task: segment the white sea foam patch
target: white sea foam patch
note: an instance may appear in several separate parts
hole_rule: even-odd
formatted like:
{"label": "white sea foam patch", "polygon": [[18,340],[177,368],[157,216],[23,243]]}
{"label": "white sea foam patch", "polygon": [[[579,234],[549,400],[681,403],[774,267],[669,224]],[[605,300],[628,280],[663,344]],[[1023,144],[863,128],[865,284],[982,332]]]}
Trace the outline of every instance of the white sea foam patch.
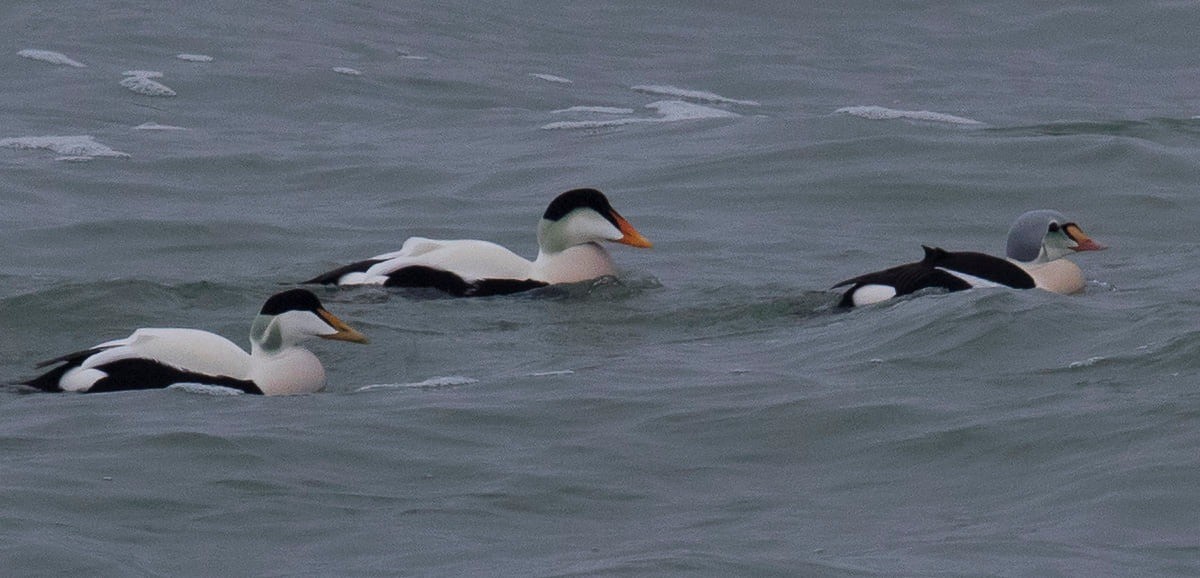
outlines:
{"label": "white sea foam patch", "polygon": [[120,81],[120,85],[136,93],[148,96],[163,97],[173,97],[177,94],[174,90],[163,84],[154,80],[163,76],[161,72],[145,70],[131,70],[124,72],[125,78]]}
{"label": "white sea foam patch", "polygon": [[25,49],[18,52],[17,54],[22,57],[57,65],[62,65],[80,68],[86,67],[86,65],[72,59],[61,53],[52,51],[35,49]]}
{"label": "white sea foam patch", "polygon": [[575,372],[572,370],[554,370],[552,371],[535,372],[528,374],[532,377],[547,377],[562,376],[573,375]]}
{"label": "white sea foam patch", "polygon": [[396,389],[409,389],[413,388],[422,389],[430,389],[461,386],[478,383],[478,380],[472,378],[460,376],[446,376],[431,378],[420,382],[395,384],[376,384],[360,387],[354,391],[361,392]]}
{"label": "white sea foam patch", "polygon": [[334,67],[333,71],[340,74],[352,76],[361,76],[362,72],[356,69],[347,67]]}
{"label": "white sea foam patch", "polygon": [[412,60],[424,61],[429,59],[427,56],[423,56],[414,54],[408,50],[399,48],[395,50],[399,57],[403,59]]}
{"label": "white sea foam patch", "polygon": [[758,101],[731,99],[711,92],[685,89],[667,85],[638,85],[630,88],[635,91],[648,94],[673,97],[684,100],[721,104],[730,104],[748,106],[759,106]]}
{"label": "white sea foam patch", "polygon": [[146,122],[133,128],[134,130],[163,131],[188,130],[187,128],[170,125],[165,125],[153,122]]}
{"label": "white sea foam patch", "polygon": [[630,108],[595,106],[575,106],[567,108],[551,111],[552,114],[566,114],[573,113],[594,114],[617,115],[626,115],[631,114],[635,111]]}
{"label": "white sea foam patch", "polygon": [[216,396],[229,396],[244,395],[243,391],[228,387],[197,383],[177,383],[167,387],[168,390],[175,390],[193,394]]}
{"label": "white sea foam patch", "polygon": [[728,111],[677,100],[657,101],[646,105],[646,108],[657,111],[660,116],[654,117],[626,117],[603,120],[577,121],[566,121],[550,123],[542,126],[543,130],[570,129],[590,129],[614,127],[633,124],[650,123],[662,123],[709,119],[738,117],[741,115]]}
{"label": "white sea foam patch", "polygon": [[1093,366],[1101,362],[1106,360],[1106,358],[1102,356],[1094,356],[1096,357],[1091,357],[1085,360],[1072,362],[1067,366],[1071,369],[1074,369]]}
{"label": "white sea foam patch", "polygon": [[24,150],[47,150],[61,155],[60,160],[82,160],[98,157],[121,158],[130,158],[129,154],[115,150],[94,140],[93,136],[85,135],[75,136],[55,136],[21,137],[0,139],[0,147]]}
{"label": "white sea foam patch", "polygon": [[213,57],[207,55],[199,54],[182,53],[176,55],[176,58],[182,60],[192,62],[205,63],[214,61]]}
{"label": "white sea foam patch", "polygon": [[935,112],[927,111],[910,111],[891,109],[878,106],[853,106],[837,109],[835,113],[849,115],[872,120],[892,120],[901,119],[930,122],[936,122],[967,125],[980,125],[984,123],[973,119]]}
{"label": "white sea foam patch", "polygon": [[539,73],[531,73],[529,76],[549,82],[564,84],[573,84],[572,80],[555,75]]}

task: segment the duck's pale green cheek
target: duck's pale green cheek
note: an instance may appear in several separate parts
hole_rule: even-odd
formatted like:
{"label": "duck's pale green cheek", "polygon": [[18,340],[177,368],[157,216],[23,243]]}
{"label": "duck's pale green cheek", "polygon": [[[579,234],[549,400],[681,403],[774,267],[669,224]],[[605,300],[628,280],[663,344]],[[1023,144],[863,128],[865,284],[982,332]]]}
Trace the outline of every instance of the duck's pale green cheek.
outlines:
{"label": "duck's pale green cheek", "polygon": [[279,329],[278,324],[273,323],[274,317],[270,316],[258,315],[252,324],[251,332],[251,336],[253,340],[259,343],[260,347],[268,351],[278,350],[282,344],[282,337]]}

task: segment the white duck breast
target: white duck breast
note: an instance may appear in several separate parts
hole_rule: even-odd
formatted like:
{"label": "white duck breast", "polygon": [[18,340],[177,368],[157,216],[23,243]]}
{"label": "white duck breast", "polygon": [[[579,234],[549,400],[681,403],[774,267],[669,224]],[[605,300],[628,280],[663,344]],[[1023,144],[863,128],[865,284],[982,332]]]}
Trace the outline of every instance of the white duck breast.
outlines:
{"label": "white duck breast", "polygon": [[833,287],[851,286],[843,295],[839,305],[843,307],[861,306],[926,289],[957,291],[978,287],[992,287],[1001,286],[1020,289],[1040,288],[1058,293],[1072,293],[1082,290],[1084,283],[1082,272],[1075,264],[1061,258],[1074,252],[1100,250],[1105,248],[1084,235],[1081,229],[1056,211],[1040,210],[1027,212],[1019,217],[1009,232],[1006,259],[976,252],[951,252],[936,248],[924,247],[925,255],[923,260],[844,280]]}
{"label": "white duck breast", "polygon": [[595,189],[575,189],[561,194],[550,204],[539,224],[538,233],[539,253],[535,261],[530,261],[497,244],[479,240],[438,240],[416,237],[408,239],[399,251],[380,255],[335,269],[306,281],[310,283],[349,285],[371,284],[398,287],[430,287],[458,296],[482,296],[513,293],[553,284],[578,282],[616,273],[615,265],[599,242],[610,241],[638,247],[650,247],[651,243],[613,209],[605,196]]}
{"label": "white duck breast", "polygon": [[301,341],[313,337],[365,343],[365,338],[326,311],[312,293],[304,290],[291,290],[276,295],[267,301],[254,323],[251,336],[252,348],[249,354],[221,336],[195,329],[155,328],[138,329],[128,338],[106,342],[91,348],[43,362],[38,367],[62,364],[25,384],[45,391],[96,392],[162,388],[178,383],[196,383],[234,388],[248,393],[267,394],[309,393],[325,386],[325,370],[313,354],[297,344]]}

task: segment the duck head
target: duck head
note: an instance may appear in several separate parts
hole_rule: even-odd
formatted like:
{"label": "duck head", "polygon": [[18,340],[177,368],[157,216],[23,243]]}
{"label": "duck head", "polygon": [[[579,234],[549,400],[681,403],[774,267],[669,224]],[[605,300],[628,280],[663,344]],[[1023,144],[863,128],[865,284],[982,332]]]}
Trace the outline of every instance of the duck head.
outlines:
{"label": "duck head", "polygon": [[571,190],[561,194],[550,203],[539,224],[538,233],[539,248],[545,253],[557,253],[576,245],[606,241],[610,241],[647,249],[653,245],[612,207],[605,195],[596,189],[584,188]]}
{"label": "duck head", "polygon": [[267,300],[251,326],[251,340],[255,351],[276,352],[314,337],[358,343],[367,343],[366,337],[346,324],[324,308],[317,297],[310,290],[294,289],[275,294]]}
{"label": "duck head", "polygon": [[1014,222],[1008,234],[1006,254],[1011,259],[1025,263],[1043,263],[1052,261],[1076,252],[1102,250],[1108,248],[1094,241],[1084,234],[1079,226],[1059,212],[1051,210],[1037,210],[1024,213]]}

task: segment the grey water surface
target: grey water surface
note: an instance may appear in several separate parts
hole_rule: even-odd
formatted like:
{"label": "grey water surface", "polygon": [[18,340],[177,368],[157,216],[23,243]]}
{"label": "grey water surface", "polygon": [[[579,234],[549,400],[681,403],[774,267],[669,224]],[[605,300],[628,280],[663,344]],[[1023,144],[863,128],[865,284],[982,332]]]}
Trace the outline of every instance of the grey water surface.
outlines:
{"label": "grey water surface", "polygon": [[[473,2],[4,2],[0,14],[0,384],[33,377],[35,362],[152,326],[205,328],[246,345],[251,318],[268,295],[337,265],[399,248],[407,236],[491,239],[533,257],[537,218],[558,191],[597,187],[656,247],[611,247],[620,278],[511,297],[459,300],[374,288],[316,290],[329,309],[371,338],[371,344],[312,343],[330,377],[324,393],[278,399],[188,389],[92,395],[30,394],[14,385],[0,389],[0,565],[4,575],[853,576],[1156,576],[1200,574],[1200,242],[1196,231],[1200,205],[1200,6],[1192,2]],[[1010,221],[1036,207],[1062,210],[1109,250],[1075,257],[1089,281],[1081,296],[997,290],[918,296],[849,312],[836,310],[835,281],[921,257],[920,244],[1001,253]]]}

